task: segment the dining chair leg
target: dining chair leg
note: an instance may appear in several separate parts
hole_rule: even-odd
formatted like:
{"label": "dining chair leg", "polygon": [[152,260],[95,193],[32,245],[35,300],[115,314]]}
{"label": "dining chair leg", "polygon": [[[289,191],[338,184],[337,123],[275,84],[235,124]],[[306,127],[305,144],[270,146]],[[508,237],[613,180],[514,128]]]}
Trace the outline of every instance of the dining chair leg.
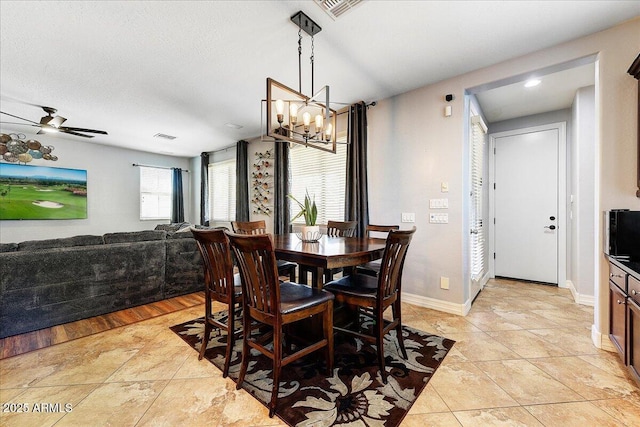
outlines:
{"label": "dining chair leg", "polygon": [[405,360],[408,358],[404,344],[403,334],[402,330],[401,311],[401,307],[400,300],[399,298],[393,303],[392,308],[393,318],[396,319],[398,323],[395,329],[396,331],[396,335],[397,339],[402,355]]}
{"label": "dining chair leg", "polygon": [[273,379],[272,394],[269,406],[269,417],[273,417],[275,413],[277,403],[279,388],[279,380],[282,361],[282,344],[281,340],[283,331],[274,329],[273,344]]}
{"label": "dining chair leg", "polygon": [[[384,343],[384,322],[382,321],[376,321],[376,325],[377,329],[376,334],[376,344],[378,355],[379,368],[383,383],[387,385],[387,376],[385,368]],[[382,315],[376,317],[381,320],[382,320]]]}
{"label": "dining chair leg", "polygon": [[242,384],[244,380],[248,366],[248,360],[250,352],[248,342],[251,332],[249,315],[243,310],[243,340],[242,355],[241,368],[239,374],[238,381],[235,389],[241,389]]}
{"label": "dining chair leg", "polygon": [[333,372],[334,360],[334,345],[333,322],[333,301],[328,301],[328,305],[327,310],[323,314],[323,319],[324,335],[327,340],[326,352],[327,374],[328,376],[332,376]]}
{"label": "dining chair leg", "polygon": [[227,341],[225,353],[225,360],[223,370],[223,378],[227,378],[229,369],[231,356],[235,341],[234,321],[235,321],[234,317],[235,307],[231,303],[228,310],[227,329]]}
{"label": "dining chair leg", "polygon": [[209,341],[210,335],[212,329],[212,325],[210,324],[206,318],[205,319],[205,326],[202,343],[198,358],[199,361],[203,358],[207,346]]}

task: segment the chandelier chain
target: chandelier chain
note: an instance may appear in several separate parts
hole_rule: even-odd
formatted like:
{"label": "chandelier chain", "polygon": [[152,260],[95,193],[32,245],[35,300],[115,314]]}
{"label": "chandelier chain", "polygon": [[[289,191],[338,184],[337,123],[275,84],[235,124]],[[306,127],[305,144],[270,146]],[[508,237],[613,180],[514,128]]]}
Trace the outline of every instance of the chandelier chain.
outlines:
{"label": "chandelier chain", "polygon": [[299,92],[302,93],[301,80],[301,65],[302,45],[302,38],[301,31],[302,31],[301,27],[299,27],[298,36],[298,50],[299,80]]}
{"label": "chandelier chain", "polygon": [[314,37],[312,34],[311,39],[311,54],[310,58],[311,66],[311,95],[315,94],[314,87]]}

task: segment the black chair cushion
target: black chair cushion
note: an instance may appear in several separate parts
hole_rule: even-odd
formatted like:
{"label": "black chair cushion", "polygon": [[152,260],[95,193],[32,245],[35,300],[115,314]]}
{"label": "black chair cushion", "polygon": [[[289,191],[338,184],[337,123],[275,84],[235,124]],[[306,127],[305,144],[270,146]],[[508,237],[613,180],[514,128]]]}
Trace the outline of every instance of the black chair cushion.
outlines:
{"label": "black chair cushion", "polygon": [[334,295],[328,292],[307,286],[289,282],[282,282],[280,285],[280,305],[282,314],[289,314],[315,306],[334,299]]}
{"label": "black chair cushion", "polygon": [[277,265],[278,271],[281,271],[286,270],[292,268],[296,268],[297,264],[295,263],[283,260],[277,260]]}
{"label": "black chair cushion", "polygon": [[358,273],[365,274],[372,276],[377,276],[380,270],[381,266],[381,262],[382,261],[378,260],[376,261],[372,261],[362,265],[356,267],[357,274]]}
{"label": "black chair cushion", "polygon": [[355,274],[353,275],[346,276],[338,280],[332,281],[324,285],[323,289],[332,292],[359,297],[375,299],[377,297],[378,279],[374,277],[366,275]]}

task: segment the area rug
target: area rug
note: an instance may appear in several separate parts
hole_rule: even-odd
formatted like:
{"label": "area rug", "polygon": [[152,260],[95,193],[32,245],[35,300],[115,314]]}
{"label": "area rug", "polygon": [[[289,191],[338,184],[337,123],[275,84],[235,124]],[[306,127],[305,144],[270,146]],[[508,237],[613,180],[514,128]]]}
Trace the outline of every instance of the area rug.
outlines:
{"label": "area rug", "polygon": [[[403,336],[408,358],[403,360],[393,331],[385,337],[385,363],[388,374],[388,384],[382,383],[378,368],[376,347],[358,339],[337,335],[335,342],[335,365],[331,376],[327,376],[322,350],[284,367],[281,372],[281,380],[276,415],[290,426],[398,426],[453,345],[455,341],[403,326]],[[272,361],[253,350],[243,388],[266,406],[270,400],[272,385]],[[170,328],[195,350],[199,352],[204,332],[204,318],[199,318]],[[226,332],[214,328],[204,356],[222,371],[226,341]],[[238,338],[231,357],[229,377],[237,382],[241,362],[242,340]],[[225,312],[221,312],[216,315],[224,320]],[[235,323],[240,327],[238,319]]]}

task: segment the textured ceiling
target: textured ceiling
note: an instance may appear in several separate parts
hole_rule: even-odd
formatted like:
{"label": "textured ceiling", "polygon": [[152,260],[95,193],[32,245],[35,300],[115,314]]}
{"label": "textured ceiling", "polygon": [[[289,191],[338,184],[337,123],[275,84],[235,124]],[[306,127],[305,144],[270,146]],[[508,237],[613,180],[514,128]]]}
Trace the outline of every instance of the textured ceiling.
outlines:
{"label": "textured ceiling", "polygon": [[[16,2],[0,1],[0,110],[36,121],[45,114],[32,104],[53,106],[67,119],[66,126],[104,129],[110,133],[90,140],[66,135],[78,143],[97,143],[181,156],[193,156],[261,134],[261,101],[265,96],[266,76],[297,88],[297,28],[288,18],[301,9],[324,29],[315,38],[315,88],[330,84],[332,100],[347,103],[378,100],[608,28],[640,14],[640,1],[365,1],[335,21],[310,1],[153,1],[125,1]],[[310,93],[309,39],[305,36],[303,50],[303,92]],[[2,124],[2,131],[35,132],[37,128]],[[178,136],[171,142],[152,137],[158,133]],[[224,123],[240,124],[242,129],[232,129]]]}

